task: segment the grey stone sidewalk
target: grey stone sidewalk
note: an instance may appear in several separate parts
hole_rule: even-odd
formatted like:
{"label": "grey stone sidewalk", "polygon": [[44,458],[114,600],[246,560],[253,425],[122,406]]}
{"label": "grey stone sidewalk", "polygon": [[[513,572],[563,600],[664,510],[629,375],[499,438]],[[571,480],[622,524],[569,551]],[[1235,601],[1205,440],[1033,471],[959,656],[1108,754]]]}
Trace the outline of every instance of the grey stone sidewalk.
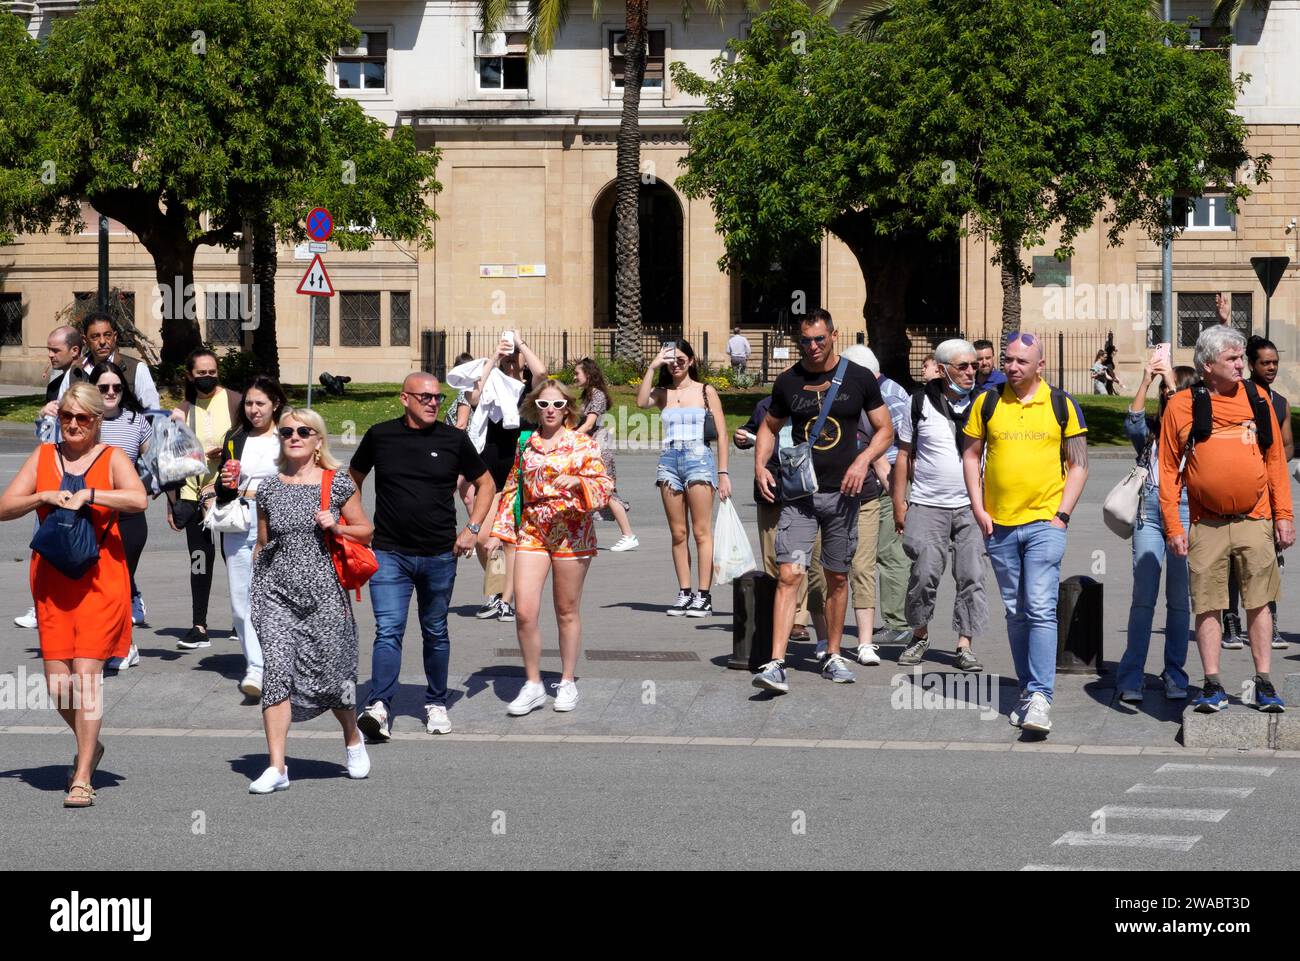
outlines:
{"label": "grey stone sidewalk", "polygon": [[[1010,744],[1023,737],[1005,719],[1017,691],[994,579],[988,572],[992,632],[975,643],[987,670],[976,690],[958,689],[956,703],[938,707],[913,688],[916,676],[895,663],[901,647],[884,648],[881,667],[854,667],[858,683],[834,686],[816,674],[809,645],[792,646],[791,694],[775,699],[751,687],[748,674],[724,668],[731,646],[731,588],[716,591],[713,619],[667,618],[663,613],[676,592],[666,525],[653,481],[655,458],[641,453],[619,455],[620,492],[634,505],[631,516],[642,547],[622,555],[603,551],[592,566],[584,596],[584,655],[577,675],[582,702],[567,716],[545,709],[520,720],[506,717],[505,708],[524,680],[512,624],[475,620],[483,578],[475,560],[462,560],[452,606],[451,719],[457,734],[820,739]],[[214,639],[210,650],[178,651],[174,643],[191,625],[184,539],[168,529],[160,503],[149,512],[150,539],[137,577],[149,609],[149,627],[137,628],[141,665],[108,681],[107,727],[118,729],[255,731],[261,727],[257,705],[244,703],[235,687],[244,667],[236,640],[225,634],[231,624],[224,569],[218,564],[208,620]],[[1149,660],[1147,698],[1139,708],[1118,704],[1112,676],[1058,676],[1050,744],[1178,747],[1183,704],[1166,702],[1157,684],[1164,610],[1158,610]],[[1100,523],[1100,501],[1130,466],[1127,458],[1095,458],[1087,491],[1072,523],[1063,575],[1089,574],[1105,585],[1105,658],[1112,670],[1123,651],[1131,581],[1131,548]],[[11,623],[30,604],[26,545],[32,533],[29,520],[0,526],[0,595],[9,601],[0,625],[0,673],[40,672],[36,634]],[[418,625],[413,604],[407,631],[395,731],[422,732],[424,684]],[[954,633],[946,616],[932,624],[933,647],[924,662],[924,686],[965,679],[950,664]],[[757,548],[751,489],[752,456],[731,452],[737,506]],[[368,689],[373,622],[367,593],[355,607],[361,641],[360,696]],[[0,709],[0,727],[48,727],[62,723],[48,711]],[[1248,651],[1225,652],[1222,673],[1230,693],[1253,673]],[[0,438],[0,471],[6,483],[30,447]],[[1274,679],[1300,671],[1300,644],[1274,653]],[[1294,567],[1284,570],[1282,630],[1296,623],[1286,601],[1300,583]],[[553,615],[544,609],[544,648],[556,647]],[[1269,722],[1249,709],[1233,706],[1247,727]],[[951,610],[953,590],[950,579],[941,588],[938,610]],[[599,524],[600,542],[607,547],[619,536],[613,524]],[[558,656],[542,660],[547,682],[558,680]],[[304,726],[304,731],[337,729],[327,716]],[[1193,645],[1188,667],[1195,684],[1202,671]],[[855,627],[849,625],[845,647],[856,647]]]}

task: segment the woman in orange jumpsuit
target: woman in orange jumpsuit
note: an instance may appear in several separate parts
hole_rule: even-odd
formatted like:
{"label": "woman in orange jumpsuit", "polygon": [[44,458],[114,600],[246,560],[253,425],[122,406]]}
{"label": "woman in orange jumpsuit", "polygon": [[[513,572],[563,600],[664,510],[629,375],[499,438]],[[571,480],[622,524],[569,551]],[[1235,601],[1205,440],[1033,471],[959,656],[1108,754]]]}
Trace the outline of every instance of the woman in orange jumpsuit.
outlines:
{"label": "woman in orange jumpsuit", "polygon": [[104,405],[96,388],[84,382],[71,385],[58,405],[62,443],[41,445],[31,454],[0,498],[0,520],[12,520],[36,510],[42,523],[54,507],[89,513],[99,549],[98,561],[78,579],[67,577],[36,552],[32,554],[30,575],[48,691],[60,714],[77,738],[77,754],[64,807],[91,807],[96,796],[90,782],[104,752],[98,737],[102,722],[102,670],[107,658],[126,656],[131,642],[131,590],[126,554],[117,524],[119,513],[139,513],[147,507],[147,496],[134,466],[119,449],[98,441]]}
{"label": "woman in orange jumpsuit", "polygon": [[[591,436],[575,431],[578,417],[575,400],[561,382],[547,379],[527,396],[520,408],[539,425],[518,454],[501,496],[500,507],[487,546],[492,553],[505,541],[515,543],[514,583],[516,600],[516,629],[528,681],[507,711],[518,717],[546,704],[546,696],[540,673],[541,637],[538,622],[542,593],[548,572],[551,576],[563,671],[553,706],[556,711],[573,711],[578,699],[574,675],[581,643],[580,603],[583,584],[597,545],[591,514],[607,505],[615,484],[604,470],[600,447]],[[519,526],[514,525],[515,504],[523,475]]]}

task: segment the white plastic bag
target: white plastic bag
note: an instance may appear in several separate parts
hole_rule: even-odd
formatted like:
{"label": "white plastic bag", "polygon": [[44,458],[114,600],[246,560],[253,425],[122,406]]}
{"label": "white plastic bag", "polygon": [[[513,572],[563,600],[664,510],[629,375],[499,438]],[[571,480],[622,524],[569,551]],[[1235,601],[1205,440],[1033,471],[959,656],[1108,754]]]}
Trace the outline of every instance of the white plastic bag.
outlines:
{"label": "white plastic bag", "polygon": [[156,476],[162,488],[190,477],[204,474],[207,470],[205,453],[193,431],[185,423],[169,418],[155,423],[155,440],[152,446],[156,454]]}
{"label": "white plastic bag", "polygon": [[755,558],[745,530],[730,498],[720,501],[713,534],[713,584],[724,585],[756,568]]}

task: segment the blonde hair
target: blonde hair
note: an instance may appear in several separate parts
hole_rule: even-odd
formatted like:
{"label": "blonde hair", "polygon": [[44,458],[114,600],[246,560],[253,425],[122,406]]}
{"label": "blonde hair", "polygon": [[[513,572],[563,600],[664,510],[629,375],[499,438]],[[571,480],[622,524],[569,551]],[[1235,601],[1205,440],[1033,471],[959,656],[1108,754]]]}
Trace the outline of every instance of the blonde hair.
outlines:
{"label": "blonde hair", "polygon": [[[319,437],[321,442],[317,457],[317,464],[327,470],[337,470],[342,464],[330,453],[328,437],[324,420],[316,411],[306,408],[296,408],[285,406],[277,422],[277,427],[285,426],[289,420],[294,420],[314,430]],[[282,438],[280,454],[277,459],[277,466],[283,473],[287,467],[287,462],[284,452],[284,444]]]}
{"label": "blonde hair", "polygon": [[70,384],[58,405],[58,411],[66,411],[70,405],[74,404],[91,413],[98,419],[102,419],[105,407],[102,396],[96,387],[85,381],[78,381]]}
{"label": "blonde hair", "polygon": [[567,385],[553,378],[549,378],[544,380],[531,391],[522,401],[520,411],[521,418],[526,419],[535,424],[540,422],[539,411],[534,403],[542,393],[549,389],[555,389],[568,399],[568,403],[565,408],[564,425],[571,429],[576,428],[579,422],[578,399]]}

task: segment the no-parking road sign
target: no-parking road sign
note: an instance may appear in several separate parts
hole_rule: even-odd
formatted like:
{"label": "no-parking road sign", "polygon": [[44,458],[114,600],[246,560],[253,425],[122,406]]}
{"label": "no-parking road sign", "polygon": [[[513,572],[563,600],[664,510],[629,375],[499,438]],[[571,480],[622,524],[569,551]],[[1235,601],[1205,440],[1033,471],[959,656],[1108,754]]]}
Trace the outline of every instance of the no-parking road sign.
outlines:
{"label": "no-parking road sign", "polygon": [[321,242],[327,241],[332,234],[334,223],[330,212],[321,206],[310,211],[306,219],[306,230],[309,237],[314,241]]}

